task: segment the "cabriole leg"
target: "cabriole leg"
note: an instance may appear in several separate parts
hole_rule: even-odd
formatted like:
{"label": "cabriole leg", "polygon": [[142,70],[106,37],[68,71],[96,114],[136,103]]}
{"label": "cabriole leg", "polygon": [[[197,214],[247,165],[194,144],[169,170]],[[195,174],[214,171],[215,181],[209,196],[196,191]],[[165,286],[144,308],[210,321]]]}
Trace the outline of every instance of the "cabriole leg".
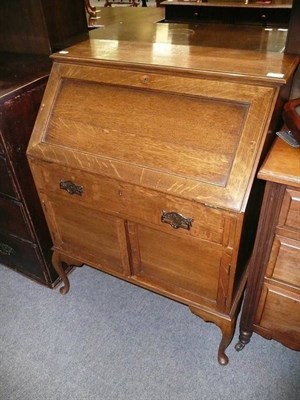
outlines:
{"label": "cabriole leg", "polygon": [[235,327],[236,318],[230,317],[232,318],[223,318],[218,314],[212,314],[200,309],[195,308],[190,306],[190,310],[195,314],[207,322],[212,322],[216,324],[220,328],[222,332],[222,338],[219,346],[218,353],[218,360],[219,364],[223,366],[228,364],[229,360],[225,352],[227,348],[231,342],[234,333]]}
{"label": "cabriole leg", "polygon": [[67,275],[63,267],[63,262],[62,262],[58,253],[54,252],[52,256],[52,263],[55,269],[62,281],[64,285],[59,289],[61,294],[63,295],[68,293],[70,286],[69,280]]}
{"label": "cabriole leg", "polygon": [[218,353],[218,361],[220,365],[227,365],[229,361],[228,357],[225,353],[225,351],[231,342],[233,337],[234,331],[234,326],[232,326],[232,324],[225,325],[223,324],[222,328],[220,325],[220,329],[222,330],[222,338],[219,346]]}

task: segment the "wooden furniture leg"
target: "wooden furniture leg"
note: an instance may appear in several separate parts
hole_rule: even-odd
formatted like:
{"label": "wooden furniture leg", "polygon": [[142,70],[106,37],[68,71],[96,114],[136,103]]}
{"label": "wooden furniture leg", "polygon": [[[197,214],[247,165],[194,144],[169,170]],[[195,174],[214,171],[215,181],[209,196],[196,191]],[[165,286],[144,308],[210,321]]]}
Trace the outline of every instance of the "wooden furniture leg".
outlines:
{"label": "wooden furniture leg", "polygon": [[222,338],[219,346],[218,353],[218,361],[220,365],[227,365],[229,361],[228,357],[225,352],[231,341],[233,337],[236,322],[236,318],[232,318],[224,319],[220,320],[220,317],[217,313],[215,319],[213,315],[202,310],[192,307],[190,307],[191,312],[198,316],[207,322],[212,322],[216,324],[220,328],[222,332]]}
{"label": "wooden furniture leg", "polygon": [[225,353],[225,351],[231,342],[233,337],[235,324],[235,319],[230,321],[226,321],[226,323],[222,323],[218,325],[222,332],[222,338],[219,346],[218,353],[218,362],[222,365],[227,365],[229,361],[228,357]]}
{"label": "wooden furniture leg", "polygon": [[240,330],[240,334],[239,336],[239,340],[236,344],[235,347],[236,351],[240,351],[244,349],[244,348],[250,341],[251,337],[253,333],[254,332],[249,331],[249,332]]}
{"label": "wooden furniture leg", "polygon": [[62,281],[64,285],[59,289],[61,294],[63,295],[68,293],[70,286],[69,280],[67,275],[63,267],[63,262],[60,257],[59,254],[54,251],[52,258],[52,263],[55,269]]}

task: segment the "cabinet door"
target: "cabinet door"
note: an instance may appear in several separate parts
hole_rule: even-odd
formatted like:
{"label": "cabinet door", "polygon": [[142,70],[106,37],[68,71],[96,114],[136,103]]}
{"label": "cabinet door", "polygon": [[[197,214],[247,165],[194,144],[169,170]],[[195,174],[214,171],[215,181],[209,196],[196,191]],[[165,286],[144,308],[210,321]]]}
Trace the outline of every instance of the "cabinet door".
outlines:
{"label": "cabinet door", "polygon": [[52,196],[47,197],[42,200],[52,235],[55,249],[71,257],[92,265],[106,271],[124,275],[129,275],[129,268],[124,221],[122,219],[99,212],[76,203],[76,201],[67,201],[59,197]]}
{"label": "cabinet door", "polygon": [[169,233],[150,227],[132,223],[128,223],[130,243],[133,266],[134,279],[142,283],[152,287],[159,291],[166,292],[184,302],[195,302],[215,308],[218,294],[219,271],[221,263],[223,250],[221,245],[211,243],[183,235]]}

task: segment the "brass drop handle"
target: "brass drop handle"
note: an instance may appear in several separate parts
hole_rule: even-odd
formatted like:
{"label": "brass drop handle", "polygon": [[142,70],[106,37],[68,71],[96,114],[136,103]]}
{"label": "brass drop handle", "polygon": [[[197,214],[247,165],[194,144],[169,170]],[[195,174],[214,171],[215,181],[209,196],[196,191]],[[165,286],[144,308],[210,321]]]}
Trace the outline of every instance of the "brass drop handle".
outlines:
{"label": "brass drop handle", "polygon": [[15,251],[12,247],[8,245],[3,242],[0,241],[0,253],[4,255],[8,255],[9,256],[15,253]]}
{"label": "brass drop handle", "polygon": [[162,209],[161,222],[170,224],[172,228],[176,229],[181,228],[189,230],[192,226],[192,222],[193,220],[192,218],[184,217],[183,215],[176,212],[167,212],[163,210]]}
{"label": "brass drop handle", "polygon": [[76,184],[71,181],[67,181],[61,180],[59,185],[61,190],[66,190],[69,194],[74,195],[74,194],[77,195],[81,196],[83,193],[83,186],[79,185]]}

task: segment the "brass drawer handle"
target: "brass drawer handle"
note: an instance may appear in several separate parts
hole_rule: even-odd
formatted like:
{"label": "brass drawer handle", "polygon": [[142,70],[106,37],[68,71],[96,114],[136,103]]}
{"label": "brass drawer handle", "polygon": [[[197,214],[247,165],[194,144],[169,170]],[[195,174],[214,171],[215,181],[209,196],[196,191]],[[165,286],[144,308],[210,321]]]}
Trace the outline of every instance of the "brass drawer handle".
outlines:
{"label": "brass drawer handle", "polygon": [[60,189],[65,190],[70,194],[72,195],[75,194],[81,196],[83,193],[83,186],[77,185],[70,181],[65,181],[61,180],[60,183]]}
{"label": "brass drawer handle", "polygon": [[189,230],[191,229],[193,219],[191,218],[184,217],[184,216],[176,212],[167,212],[163,210],[162,213],[161,218],[161,222],[170,224],[172,228],[176,229],[181,228]]}
{"label": "brass drawer handle", "polygon": [[13,248],[6,244],[2,242],[0,242],[0,253],[4,255],[8,255],[9,256],[15,253],[15,250]]}

